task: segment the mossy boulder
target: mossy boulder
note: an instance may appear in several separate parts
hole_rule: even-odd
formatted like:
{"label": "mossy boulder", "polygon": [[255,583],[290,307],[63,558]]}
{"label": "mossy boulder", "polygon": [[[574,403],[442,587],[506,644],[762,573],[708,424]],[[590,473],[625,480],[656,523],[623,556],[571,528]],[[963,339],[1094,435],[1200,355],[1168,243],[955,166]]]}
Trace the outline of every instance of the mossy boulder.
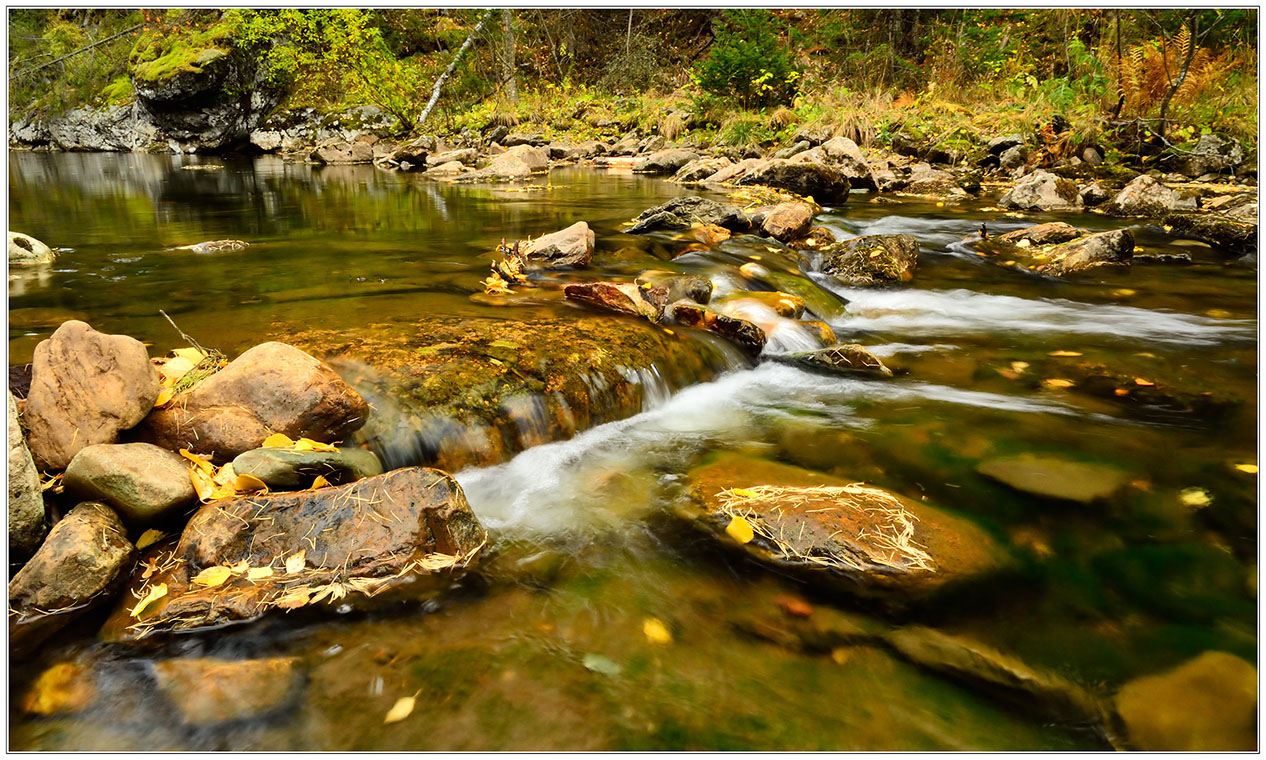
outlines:
{"label": "mossy boulder", "polygon": [[1008,552],[982,529],[966,519],[885,490],[762,459],[724,452],[688,472],[691,498],[678,507],[677,514],[721,544],[742,552],[757,562],[798,576],[812,584],[831,588],[896,609],[946,591],[993,576],[1011,564]]}
{"label": "mossy boulder", "polygon": [[906,234],[864,236],[832,245],[822,249],[823,262],[822,270],[846,285],[857,287],[871,287],[896,284],[910,281],[918,262],[919,243],[913,236]]}

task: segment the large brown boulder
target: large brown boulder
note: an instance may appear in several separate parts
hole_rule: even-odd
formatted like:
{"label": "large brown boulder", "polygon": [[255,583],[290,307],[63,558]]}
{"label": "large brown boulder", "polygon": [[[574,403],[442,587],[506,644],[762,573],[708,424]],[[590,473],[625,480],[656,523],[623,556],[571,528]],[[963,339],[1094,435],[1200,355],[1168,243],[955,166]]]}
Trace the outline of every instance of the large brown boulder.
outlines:
{"label": "large brown boulder", "polygon": [[893,607],[901,607],[956,586],[982,581],[1011,565],[1007,553],[983,530],[967,520],[931,506],[873,487],[762,459],[725,452],[689,472],[692,501],[679,509],[679,515],[723,544],[740,550],[760,563],[797,574],[812,583],[831,587]]}
{"label": "large brown boulder", "polygon": [[907,234],[890,235],[869,235],[830,245],[822,249],[823,262],[822,271],[831,275],[844,284],[857,287],[869,287],[895,284],[911,280],[918,261],[919,244],[916,238]]}
{"label": "large brown boulder", "polygon": [[1001,206],[1011,209],[1040,211],[1057,210],[1075,210],[1081,208],[1081,200],[1075,183],[1044,170],[1037,170],[1021,178],[1014,187],[1002,196],[999,202]]}
{"label": "large brown boulder", "polygon": [[699,158],[698,154],[688,150],[675,148],[670,148],[657,151],[634,164],[633,171],[639,173],[662,175],[673,174],[691,162]]}
{"label": "large brown boulder", "polygon": [[764,213],[761,222],[761,228],[765,233],[779,241],[786,242],[804,237],[809,231],[812,225],[814,210],[809,204],[798,202],[786,202],[774,206]]}
{"label": "large brown boulder", "polygon": [[89,608],[106,601],[125,578],[135,559],[135,551],[122,524],[112,510],[103,504],[88,502],[77,506],[55,525],[40,548],[25,566],[15,574],[9,584],[9,638],[11,654],[27,652]]}
{"label": "large brown boulder", "polygon": [[585,221],[579,221],[562,230],[544,235],[534,240],[524,243],[520,247],[520,251],[526,258],[530,266],[553,267],[585,267],[590,263],[595,247],[595,234]]}
{"label": "large brown boulder", "polygon": [[9,470],[8,493],[8,527],[10,552],[20,555],[29,555],[37,549],[48,530],[45,524],[45,510],[38,473],[24,439],[19,422],[15,398],[10,391],[8,395],[8,462]]}
{"label": "large brown boulder", "polygon": [[269,342],[251,348],[211,377],[173,399],[169,405],[150,414],[136,433],[141,439],[172,450],[187,449],[214,457],[216,462],[224,463],[249,450],[258,448],[269,435],[281,432],[294,439],[304,437],[323,442],[341,441],[362,426],[370,410],[364,399],[329,367],[296,347],[277,342]]}
{"label": "large brown boulder", "polygon": [[159,372],[150,362],[145,346],[134,338],[97,332],[84,322],[73,320],[64,323],[46,340],[37,345],[34,354],[31,386],[24,414],[29,435],[28,442],[36,464],[42,469],[63,469],[80,449],[93,444],[114,442],[120,432],[136,426],[153,407],[159,392]]}
{"label": "large brown boulder", "polygon": [[1044,253],[1044,259],[1034,267],[1036,271],[1053,276],[1066,276],[1104,267],[1129,267],[1133,259],[1134,242],[1133,233],[1126,228],[1084,236],[1049,248]]}
{"label": "large brown boulder", "polygon": [[1175,211],[1196,209],[1197,203],[1194,198],[1184,197],[1174,190],[1165,186],[1148,175],[1141,175],[1129,183],[1110,201],[1103,207],[1107,213],[1119,216],[1139,216],[1159,218]]}
{"label": "large brown boulder", "polygon": [[278,657],[252,660],[226,660],[215,658],[184,658],[164,660],[154,664],[154,674],[159,688],[178,711],[185,725],[202,726],[254,718],[275,711],[284,706],[296,695],[302,676],[297,658]]}
{"label": "large brown boulder", "polygon": [[691,161],[680,168],[673,177],[674,181],[686,183],[706,181],[723,169],[732,165],[731,159],[723,157],[715,158],[699,158]]}
{"label": "large brown boulder", "polygon": [[849,181],[840,170],[827,164],[808,162],[795,162],[789,159],[772,159],[752,169],[736,181],[736,185],[762,185],[787,190],[802,196],[808,196],[820,203],[842,203],[847,200],[850,189]]}
{"label": "large brown boulder", "polygon": [[673,199],[663,204],[644,211],[635,218],[631,227],[624,232],[638,234],[661,230],[683,230],[700,225],[715,225],[732,231],[741,232],[747,231],[751,225],[750,219],[738,206],[696,196],[686,196]]}
{"label": "large brown boulder", "polygon": [[[218,501],[203,506],[189,522],[175,547],[159,554],[153,564],[168,569],[145,578],[141,573],[132,579],[131,590],[106,626],[108,638],[135,639],[153,630],[173,631],[252,620],[272,610],[363,598],[411,582],[410,576],[438,581],[433,590],[440,591],[454,572],[462,571],[487,541],[487,534],[470,509],[458,483],[446,472],[416,467],[400,469],[343,486]],[[205,570],[220,567],[231,569],[217,584],[196,580]],[[159,584],[165,584],[166,594],[134,615],[141,601]]]}
{"label": "large brown boulder", "polygon": [[633,283],[595,282],[568,284],[564,289],[564,296],[568,300],[584,304],[606,311],[629,315],[646,317],[652,321],[659,321],[662,314],[662,306],[658,306],[642,294],[644,289]]}

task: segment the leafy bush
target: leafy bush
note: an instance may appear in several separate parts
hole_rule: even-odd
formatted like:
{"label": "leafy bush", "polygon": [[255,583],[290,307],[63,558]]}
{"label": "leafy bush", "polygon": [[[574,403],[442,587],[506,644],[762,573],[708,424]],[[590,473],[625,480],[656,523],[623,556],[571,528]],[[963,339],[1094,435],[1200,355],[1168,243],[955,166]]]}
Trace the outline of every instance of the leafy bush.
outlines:
{"label": "leafy bush", "polygon": [[771,30],[774,22],[772,14],[764,9],[727,10],[708,56],[694,69],[695,80],[704,91],[718,95],[737,97],[744,108],[781,105],[790,103],[796,92],[800,72],[793,68],[790,55],[781,45]]}

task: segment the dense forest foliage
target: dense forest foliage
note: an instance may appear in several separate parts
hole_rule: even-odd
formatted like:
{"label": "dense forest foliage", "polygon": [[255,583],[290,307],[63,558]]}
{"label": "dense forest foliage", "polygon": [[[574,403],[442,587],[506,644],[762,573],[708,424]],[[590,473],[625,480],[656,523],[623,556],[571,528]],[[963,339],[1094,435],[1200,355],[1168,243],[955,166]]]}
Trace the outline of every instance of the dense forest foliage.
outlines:
{"label": "dense forest foliage", "polygon": [[[1004,130],[1032,132],[1052,123],[1067,126],[1068,142],[1145,155],[1192,141],[1207,130],[1239,137],[1254,151],[1257,126],[1257,12],[1252,9],[983,9],[746,9],[524,9],[491,13],[478,9],[341,9],[314,10],[100,10],[12,9],[9,16],[10,114],[57,113],[76,106],[128,103],[136,86],[199,65],[199,56],[212,47],[258,60],[258,80],[285,92],[282,108],[311,107],[326,111],[371,104],[395,116],[400,131],[456,132],[505,124],[584,138],[615,127],[735,145],[781,142],[805,127],[827,127],[864,145],[885,143],[899,131],[913,132],[950,148],[979,142]],[[484,23],[425,125],[417,124],[435,81],[482,19]]]}

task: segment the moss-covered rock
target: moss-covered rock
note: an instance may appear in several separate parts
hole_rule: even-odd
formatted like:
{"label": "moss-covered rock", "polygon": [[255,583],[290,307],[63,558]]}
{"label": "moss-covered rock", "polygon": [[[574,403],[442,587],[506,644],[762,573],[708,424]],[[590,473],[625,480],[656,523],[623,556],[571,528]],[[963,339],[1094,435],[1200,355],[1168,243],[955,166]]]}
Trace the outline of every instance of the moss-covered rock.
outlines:
{"label": "moss-covered rock", "polygon": [[823,271],[845,284],[856,287],[873,287],[911,281],[918,262],[919,243],[913,236],[906,234],[864,236],[832,245],[823,249]]}

